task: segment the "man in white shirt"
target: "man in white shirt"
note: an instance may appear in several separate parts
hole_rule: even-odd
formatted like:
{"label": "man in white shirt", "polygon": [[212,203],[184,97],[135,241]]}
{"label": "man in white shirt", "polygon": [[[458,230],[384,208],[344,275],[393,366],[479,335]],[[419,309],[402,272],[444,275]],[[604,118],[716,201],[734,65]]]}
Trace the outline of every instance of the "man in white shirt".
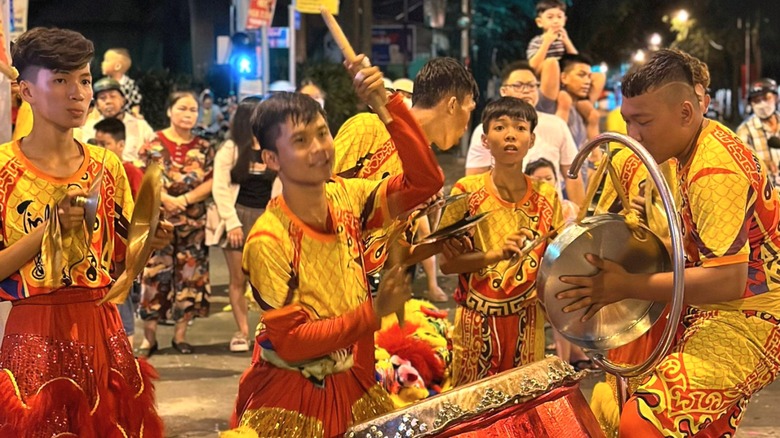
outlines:
{"label": "man in white shirt", "polygon": [[[534,131],[536,138],[535,144],[529,151],[524,160],[524,165],[540,158],[545,158],[554,164],[558,172],[558,181],[565,181],[567,198],[578,205],[582,203],[584,196],[584,189],[581,177],[574,179],[564,178],[569,169],[577,150],[571,133],[565,122],[556,116],[537,110],[538,123]],[[522,99],[535,107],[540,103],[540,91],[543,95],[542,100],[546,102],[553,101],[557,90],[551,90],[549,86],[542,84],[542,90],[532,67],[523,61],[510,64],[504,71],[502,75],[502,85],[500,91],[501,96],[508,96]],[[483,129],[481,123],[475,129],[472,135],[466,162],[466,175],[481,173],[489,170],[492,165],[492,158],[488,149],[482,145]]]}
{"label": "man in white shirt", "polygon": [[146,121],[124,111],[125,98],[118,81],[111,78],[103,78],[94,83],[94,98],[96,102],[96,108],[101,117],[88,120],[82,129],[82,141],[88,142],[94,139],[95,135],[94,124],[106,118],[116,118],[124,122],[126,133],[125,146],[122,157],[123,161],[135,162],[139,159],[138,152],[143,144],[155,138],[155,133]]}

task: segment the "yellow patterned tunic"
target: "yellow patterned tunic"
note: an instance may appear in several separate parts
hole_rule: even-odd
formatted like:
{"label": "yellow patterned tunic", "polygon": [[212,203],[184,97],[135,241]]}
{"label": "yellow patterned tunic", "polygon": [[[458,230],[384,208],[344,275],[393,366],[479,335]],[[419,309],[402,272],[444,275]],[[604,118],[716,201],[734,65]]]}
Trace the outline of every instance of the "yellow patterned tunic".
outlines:
{"label": "yellow patterned tunic", "polygon": [[[536,295],[535,281],[541,258],[546,248],[546,243],[535,248],[524,260],[504,260],[474,272],[459,275],[459,283],[454,297],[459,306],[457,312],[453,337],[453,380],[455,385],[462,385],[520,365],[542,359],[544,354],[544,319]],[[469,193],[468,203],[454,203],[446,209],[441,220],[441,228],[450,225],[464,217],[487,212],[493,212],[474,228],[474,249],[485,251],[500,249],[508,235],[522,229],[531,231],[535,237],[546,233],[563,223],[560,203],[555,187],[544,182],[534,181],[524,175],[528,188],[523,199],[515,203],[506,202],[498,194],[492,181],[492,171],[459,179],[450,194]]]}
{"label": "yellow patterned tunic", "polygon": [[[376,114],[366,113],[360,113],[346,121],[335,138],[334,173],[346,178],[360,178],[376,181],[402,173],[401,161],[398,156],[395,144],[386,127]],[[386,238],[384,230],[378,230],[373,233],[367,234],[365,238],[365,261],[367,273],[370,275],[380,271],[387,257],[386,250]]]}
{"label": "yellow patterned tunic", "polygon": [[[70,188],[76,187],[89,190],[105,159],[105,165],[97,213],[97,220],[89,248],[87,247],[85,228],[62,234],[62,252],[56,261],[42,252],[24,264],[18,272],[0,282],[0,300],[18,300],[37,295],[48,294],[64,287],[79,287],[96,289],[108,286],[113,281],[109,274],[116,236],[126,238],[133,207],[132,194],[121,162],[117,156],[100,147],[83,144],[84,160],[78,171],[68,178],[55,178],[44,173],[35,167],[20,150],[20,140],[0,146],[0,163],[4,163],[0,171],[0,244],[4,248],[13,244],[44,222],[52,217],[54,209]],[[60,272],[51,272],[52,266],[59,266]]]}
{"label": "yellow patterned tunic", "polygon": [[[362,264],[362,230],[372,230],[384,225],[388,218],[387,181],[335,178],[326,184],[326,193],[334,234],[321,233],[304,224],[288,208],[282,196],[274,198],[250,231],[244,251],[243,268],[249,274],[254,297],[264,310],[275,310],[272,318],[265,316],[266,331],[259,336],[252,367],[242,376],[234,425],[251,427],[263,436],[297,436],[304,437],[331,436],[338,431],[343,432],[349,424],[367,419],[392,408],[387,394],[375,383],[373,333],[378,326],[372,307],[365,273]],[[347,370],[328,375],[321,379],[307,379],[301,371],[281,367],[266,360],[270,350],[291,363],[311,363],[341,351],[344,357],[354,357],[354,364]],[[274,424],[284,424],[283,430],[274,429]]]}

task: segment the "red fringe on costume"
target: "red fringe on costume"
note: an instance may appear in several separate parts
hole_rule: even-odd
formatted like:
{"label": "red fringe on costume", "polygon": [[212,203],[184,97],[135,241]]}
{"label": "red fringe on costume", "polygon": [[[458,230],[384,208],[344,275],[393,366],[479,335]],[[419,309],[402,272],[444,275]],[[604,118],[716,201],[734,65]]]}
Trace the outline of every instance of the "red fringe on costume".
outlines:
{"label": "red fringe on costume", "polygon": [[163,426],[155,408],[153,380],[159,377],[151,365],[134,359],[115,306],[111,304],[95,305],[106,290],[72,289],[16,302],[9,316],[0,361],[0,438],[71,436],[82,438],[157,438],[163,436]]}

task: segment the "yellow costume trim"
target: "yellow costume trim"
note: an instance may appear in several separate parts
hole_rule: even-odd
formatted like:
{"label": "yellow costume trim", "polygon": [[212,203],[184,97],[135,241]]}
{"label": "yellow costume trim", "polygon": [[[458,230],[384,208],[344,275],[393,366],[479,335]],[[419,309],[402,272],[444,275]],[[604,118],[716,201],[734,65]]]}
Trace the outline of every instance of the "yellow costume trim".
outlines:
{"label": "yellow costume trim", "polygon": [[144,391],[145,386],[144,377],[140,369],[140,364],[138,360],[134,360],[134,362],[137,374],[139,378],[140,383],[140,387],[138,392],[136,393],[135,398],[138,398]]}
{"label": "yellow costume trim", "polygon": [[[324,433],[322,423],[317,419],[305,416],[297,412],[280,408],[261,408],[257,409],[246,410],[241,417],[238,430],[245,428],[249,428],[255,431],[258,436],[266,437],[295,438],[308,438],[323,437]],[[252,436],[243,434],[237,436],[246,438]]]}
{"label": "yellow costume trim", "polygon": [[13,373],[9,369],[5,368],[1,371],[3,371],[8,375],[9,379],[13,385],[15,394],[17,398],[24,407],[25,409],[29,409],[29,406],[25,402],[22,397],[17,382]]}
{"label": "yellow costume trim", "polygon": [[395,409],[393,403],[388,394],[379,384],[371,386],[362,397],[353,404],[352,408],[353,422],[359,423],[391,411]]}
{"label": "yellow costume trim", "polygon": [[223,432],[220,433],[219,438],[259,438],[259,435],[255,431],[250,428],[241,426],[241,427]]}

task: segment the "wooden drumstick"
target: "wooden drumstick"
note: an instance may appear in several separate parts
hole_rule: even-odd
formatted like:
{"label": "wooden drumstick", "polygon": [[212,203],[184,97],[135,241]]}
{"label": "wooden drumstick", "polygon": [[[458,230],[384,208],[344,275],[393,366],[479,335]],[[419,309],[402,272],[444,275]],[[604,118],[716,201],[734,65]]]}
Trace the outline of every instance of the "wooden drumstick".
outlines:
{"label": "wooden drumstick", "polygon": [[[342,30],[342,29],[332,14],[323,5],[321,8],[321,14],[331,34],[348,62],[354,63],[357,55]],[[386,108],[383,103],[382,96],[372,93],[368,98],[368,103],[373,109],[382,121],[387,125],[393,121],[392,117]],[[364,67],[370,67],[366,57],[363,62]]]}

